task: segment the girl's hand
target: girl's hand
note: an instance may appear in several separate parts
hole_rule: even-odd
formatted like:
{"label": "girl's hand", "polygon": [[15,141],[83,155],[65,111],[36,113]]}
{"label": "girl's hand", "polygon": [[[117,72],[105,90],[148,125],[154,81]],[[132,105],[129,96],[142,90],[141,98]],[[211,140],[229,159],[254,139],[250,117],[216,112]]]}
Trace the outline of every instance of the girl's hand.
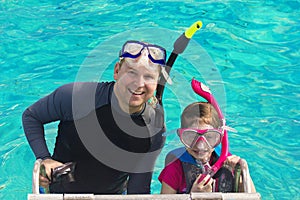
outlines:
{"label": "girl's hand", "polygon": [[191,191],[192,192],[212,192],[213,185],[212,187],[212,185],[214,181],[212,177],[211,179],[211,176],[207,174],[200,174],[197,178],[193,184]]}
{"label": "girl's hand", "polygon": [[234,155],[230,155],[232,156],[228,156],[225,162],[223,163],[229,166],[234,169],[237,163],[239,162],[240,158],[241,157]]}

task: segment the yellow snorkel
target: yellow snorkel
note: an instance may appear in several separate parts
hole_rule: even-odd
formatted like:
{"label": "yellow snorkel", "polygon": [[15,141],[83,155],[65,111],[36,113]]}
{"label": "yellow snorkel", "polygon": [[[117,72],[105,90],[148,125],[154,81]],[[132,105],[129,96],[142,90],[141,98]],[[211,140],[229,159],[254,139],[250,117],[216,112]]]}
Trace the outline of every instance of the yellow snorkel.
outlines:
{"label": "yellow snorkel", "polygon": [[194,34],[194,33],[202,27],[202,22],[200,21],[198,21],[196,22],[187,29],[184,34],[185,34],[186,37],[190,39]]}
{"label": "yellow snorkel", "polygon": [[[174,49],[173,50],[167,61],[166,66],[166,72],[169,74],[172,67],[178,55],[179,54],[180,54],[184,51],[190,40],[197,30],[199,30],[202,26],[202,22],[200,21],[198,21],[194,23],[181,35],[179,37],[175,42],[173,46]],[[164,86],[166,82],[166,80],[162,80],[162,82],[157,86],[156,97],[161,105],[162,105],[162,97],[164,89]]]}
{"label": "yellow snorkel", "polygon": [[[174,44],[174,48],[173,52],[177,54],[177,55],[183,52],[188,44],[190,40],[197,30],[198,30],[202,27],[202,23],[201,21],[197,21],[192,25],[176,40]],[[169,66],[168,63],[167,66]],[[169,58],[170,59],[171,55]]]}

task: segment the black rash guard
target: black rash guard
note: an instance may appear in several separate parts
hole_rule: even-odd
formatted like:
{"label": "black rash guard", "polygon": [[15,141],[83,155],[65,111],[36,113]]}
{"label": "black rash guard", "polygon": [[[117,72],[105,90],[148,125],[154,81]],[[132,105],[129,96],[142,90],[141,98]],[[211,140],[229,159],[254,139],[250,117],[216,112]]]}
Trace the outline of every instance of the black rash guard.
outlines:
{"label": "black rash guard", "polygon": [[[100,161],[87,149],[83,142],[78,130],[78,125],[84,127],[84,134],[93,137],[97,128],[90,125],[90,121],[96,116],[97,124],[96,126],[100,126],[107,139],[119,148],[129,152],[137,153],[158,152],[154,158],[146,163],[154,166],[155,160],[164,143],[164,138],[161,134],[165,131],[163,110],[160,105],[153,107],[146,103],[144,109],[141,113],[130,115],[122,111],[119,106],[113,91],[114,82],[105,82],[100,83],[74,83],[65,85],[59,88],[49,95],[43,98],[24,111],[23,116],[23,126],[28,141],[36,157],[43,159],[51,157],[45,142],[43,124],[59,120],[60,121],[54,151],[52,158],[63,163],[68,162],[76,162],[75,175],[75,182],[50,184],[50,191],[53,193],[83,193],[106,194],[119,194],[123,192],[127,189],[127,194],[137,194],[150,193],[150,185],[153,171],[141,173],[134,173],[131,171],[121,170],[111,167],[105,163]],[[126,158],[114,161],[120,166],[126,162]],[[100,150],[110,155],[110,149],[104,148]],[[142,161],[135,160],[136,166],[143,165]],[[128,133],[136,133],[140,137],[135,137]],[[115,159],[113,155],[111,159]]]}

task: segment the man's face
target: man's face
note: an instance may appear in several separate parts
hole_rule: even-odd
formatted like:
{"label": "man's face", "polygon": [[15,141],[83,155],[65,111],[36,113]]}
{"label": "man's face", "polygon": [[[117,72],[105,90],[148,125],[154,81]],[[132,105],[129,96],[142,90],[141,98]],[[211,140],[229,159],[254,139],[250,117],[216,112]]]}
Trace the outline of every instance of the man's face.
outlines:
{"label": "man's face", "polygon": [[126,60],[131,58],[126,58],[121,67],[119,63],[116,64],[114,74],[114,78],[116,82],[114,89],[114,91],[118,99],[120,106],[123,111],[131,113],[139,112],[143,108],[143,104],[148,101],[149,98],[153,96],[156,89],[159,76],[159,67],[150,69],[147,65],[143,65],[143,62],[138,62],[138,65],[131,65],[131,62],[127,62]]}

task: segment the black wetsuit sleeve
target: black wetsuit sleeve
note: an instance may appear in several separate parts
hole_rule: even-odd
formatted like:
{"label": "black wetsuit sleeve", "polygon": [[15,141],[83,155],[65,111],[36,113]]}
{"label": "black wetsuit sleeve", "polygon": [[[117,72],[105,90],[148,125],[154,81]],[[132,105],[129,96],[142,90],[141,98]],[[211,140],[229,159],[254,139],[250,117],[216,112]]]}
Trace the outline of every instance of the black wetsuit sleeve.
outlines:
{"label": "black wetsuit sleeve", "polygon": [[133,173],[129,174],[129,176],[127,188],[127,194],[150,194],[150,187],[152,176],[152,172],[148,172],[144,173]]}
{"label": "black wetsuit sleeve", "polygon": [[23,112],[22,119],[23,126],[25,134],[30,145],[37,159],[39,158],[43,159],[51,156],[47,147],[44,135],[44,124],[55,121],[60,120],[72,120],[72,84],[62,86],[49,95],[41,99],[29,107]]}
{"label": "black wetsuit sleeve", "polygon": [[[114,82],[99,83],[93,82],[77,82],[63,85],[47,96],[41,99],[26,109],[23,113],[22,118],[23,128],[28,141],[37,159],[39,158],[43,159],[51,156],[47,147],[44,135],[44,124],[60,120],[61,121],[71,121],[75,119],[79,119],[85,116],[93,110],[110,101],[110,95],[112,92]],[[77,99],[74,102],[73,99]]]}

